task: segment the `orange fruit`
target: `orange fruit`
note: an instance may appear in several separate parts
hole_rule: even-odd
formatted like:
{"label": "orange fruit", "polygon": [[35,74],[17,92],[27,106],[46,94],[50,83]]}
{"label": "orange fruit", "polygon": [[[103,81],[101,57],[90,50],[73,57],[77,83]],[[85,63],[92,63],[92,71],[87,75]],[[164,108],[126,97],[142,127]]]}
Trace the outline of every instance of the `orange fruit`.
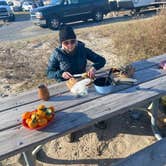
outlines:
{"label": "orange fruit", "polygon": [[47,125],[47,121],[48,122],[46,118],[42,118],[38,120],[38,125],[42,127],[43,126]]}
{"label": "orange fruit", "polygon": [[38,106],[37,109],[38,110],[44,110],[46,108],[45,105],[42,104]]}
{"label": "orange fruit", "polygon": [[27,121],[25,121],[27,125],[28,125],[28,124],[31,119],[29,118],[27,119],[25,120]]}
{"label": "orange fruit", "polygon": [[38,112],[32,112],[31,117],[32,120],[36,120],[40,118],[39,117],[37,113]]}
{"label": "orange fruit", "polygon": [[55,107],[54,106],[51,106],[47,108],[50,109],[53,113],[55,111]]}
{"label": "orange fruit", "polygon": [[22,119],[29,119],[31,116],[31,112],[26,112],[22,114]]}
{"label": "orange fruit", "polygon": [[51,114],[47,114],[46,117],[49,122],[52,118],[54,116]]}
{"label": "orange fruit", "polygon": [[43,118],[47,115],[46,114],[43,110],[37,110],[37,115],[40,117],[38,118]]}
{"label": "orange fruit", "polygon": [[38,124],[36,120],[31,120],[33,119],[29,120],[28,125],[28,127],[32,129],[36,128]]}

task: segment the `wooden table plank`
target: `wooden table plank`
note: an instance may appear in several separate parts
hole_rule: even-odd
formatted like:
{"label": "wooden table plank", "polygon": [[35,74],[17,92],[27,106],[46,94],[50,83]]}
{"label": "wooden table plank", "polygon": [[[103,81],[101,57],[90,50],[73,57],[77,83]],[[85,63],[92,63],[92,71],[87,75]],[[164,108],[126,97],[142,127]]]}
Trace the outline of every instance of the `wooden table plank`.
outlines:
{"label": "wooden table plank", "polygon": [[[47,106],[54,106],[56,109],[56,111],[60,111],[68,108],[73,107],[82,103],[99,98],[103,96],[95,92],[95,90],[93,86],[89,91],[89,92],[88,96],[79,98],[77,98],[74,96],[69,92],[65,93],[61,96],[55,96],[51,97],[49,101],[44,102],[42,101],[38,101],[25,105],[11,109],[1,112],[0,113],[0,131],[19,125],[21,122],[21,115],[23,112],[30,111],[36,109],[37,105],[44,104]],[[164,70],[159,69],[155,67],[153,68],[149,68],[145,70],[141,70],[135,73],[135,77],[138,81],[137,85],[144,82],[166,75],[166,71]],[[120,86],[115,86],[115,88],[113,89],[112,93],[131,87],[131,85],[118,85]],[[1,105],[1,107],[6,107],[6,105]],[[9,117],[10,114],[10,119]]]}
{"label": "wooden table plank", "polygon": [[[1,106],[5,105],[5,107],[1,107],[0,110],[0,112],[4,110],[5,110],[18,107],[22,105],[23,105],[34,102],[41,100],[38,97],[37,88],[34,90],[30,90],[32,91],[25,92],[18,94],[13,95],[9,97],[4,98],[0,98],[0,104]],[[48,86],[49,92],[51,97],[52,96],[53,96],[61,94],[68,92],[69,92],[69,91],[65,83],[66,82],[59,82],[61,83],[57,83],[53,85]],[[97,71],[97,76],[103,75],[106,71],[102,69],[102,70]]]}
{"label": "wooden table plank", "polygon": [[[1,99],[0,100],[0,104],[2,107],[0,108],[0,112],[4,110],[6,110],[12,108],[18,107],[18,106],[34,102],[41,100],[38,98],[37,87],[36,90],[34,90],[27,92],[22,93],[17,96],[12,96],[7,98]],[[50,86],[49,87],[50,96],[55,95],[61,93],[67,92],[68,90],[66,86],[65,87],[64,83],[57,83],[59,84],[55,84]]]}
{"label": "wooden table plank", "polygon": [[166,60],[166,54],[162,54],[164,55],[155,56],[151,58],[139,61],[134,62],[132,65],[138,70],[140,70],[151,67],[152,66],[157,65],[162,61]]}
{"label": "wooden table plank", "polygon": [[[32,90],[32,91],[21,93],[23,94],[18,94],[14,96],[2,99],[0,99],[0,105],[3,107],[0,107],[0,111],[6,110],[12,108],[19,107],[17,106],[23,105],[34,102],[39,101],[37,94],[37,90]],[[163,54],[163,55],[152,57],[154,58],[149,58],[148,60],[138,61],[139,62],[134,62],[133,65],[135,67],[137,71],[142,69],[151,67],[155,65],[158,66],[158,62],[159,63],[164,60],[166,60],[166,54]],[[49,89],[51,96],[54,95],[61,93],[64,93],[68,91],[68,90],[65,84],[63,83],[59,83],[54,85],[49,86]]]}
{"label": "wooden table plank", "polygon": [[[5,111],[12,108],[16,108],[21,106],[27,104],[39,101],[42,101],[38,98],[38,94],[37,90],[38,89],[22,93],[19,95],[8,97],[9,98],[0,99],[0,112]],[[58,83],[53,85],[48,86],[50,94],[50,96],[55,96],[61,94],[63,94],[69,92],[69,89],[67,87],[65,82],[60,82],[62,83]],[[102,71],[97,74],[99,76],[106,72],[104,71]]]}
{"label": "wooden table plank", "polygon": [[55,121],[45,129],[41,131],[28,131],[28,129],[21,127],[11,129],[0,132],[0,146],[1,144],[0,153],[0,160],[10,156],[22,151],[27,150],[27,148],[41,144],[70,132],[83,128],[96,122],[100,120],[109,118],[115,115],[120,114],[126,111],[131,107],[142,104],[143,102],[147,102],[154,99],[166,94],[166,76],[164,76],[154,80],[138,85],[116,93],[107,95],[95,100],[67,109],[63,111],[57,112],[55,116]]}

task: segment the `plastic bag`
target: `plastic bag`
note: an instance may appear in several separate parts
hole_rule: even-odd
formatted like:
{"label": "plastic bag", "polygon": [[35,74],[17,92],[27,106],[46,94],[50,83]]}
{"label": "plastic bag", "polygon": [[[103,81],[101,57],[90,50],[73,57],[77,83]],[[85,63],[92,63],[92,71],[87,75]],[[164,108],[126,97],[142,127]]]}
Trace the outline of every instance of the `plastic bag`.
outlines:
{"label": "plastic bag", "polygon": [[80,96],[84,96],[88,95],[88,86],[86,85],[90,84],[91,80],[87,78],[87,79],[82,80],[74,84],[72,88],[71,87],[71,91],[75,96],[79,97]]}
{"label": "plastic bag", "polygon": [[79,97],[80,96],[84,96],[88,95],[88,88],[86,86],[80,85],[75,85],[71,88],[71,92],[76,96]]}

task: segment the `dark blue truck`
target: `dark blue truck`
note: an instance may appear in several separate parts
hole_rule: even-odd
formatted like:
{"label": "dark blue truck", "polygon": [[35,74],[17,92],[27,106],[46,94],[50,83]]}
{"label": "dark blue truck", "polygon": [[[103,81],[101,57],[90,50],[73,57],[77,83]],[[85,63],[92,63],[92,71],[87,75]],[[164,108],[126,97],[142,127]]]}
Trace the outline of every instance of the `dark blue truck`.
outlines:
{"label": "dark blue truck", "polygon": [[165,4],[165,0],[161,1],[157,0],[52,0],[50,4],[50,5],[39,7],[31,11],[31,19],[34,23],[39,25],[41,26],[45,25],[48,27],[52,29],[58,29],[61,23],[64,23],[78,21],[87,21],[88,19],[92,19],[95,21],[101,21],[103,20],[103,16],[112,11],[127,10],[131,10],[131,14],[134,13],[134,14],[138,12],[143,8],[146,8],[152,6],[158,7],[156,6],[160,5]]}
{"label": "dark blue truck", "polygon": [[96,21],[102,21],[103,19],[103,15],[108,14],[106,13],[110,12],[108,2],[109,4],[108,0],[53,0],[50,5],[45,6],[37,8],[32,11],[31,12],[31,20],[36,24],[41,25],[39,26],[45,25],[52,29],[58,29],[61,23],[71,22],[78,21],[87,21],[88,19],[92,19]]}

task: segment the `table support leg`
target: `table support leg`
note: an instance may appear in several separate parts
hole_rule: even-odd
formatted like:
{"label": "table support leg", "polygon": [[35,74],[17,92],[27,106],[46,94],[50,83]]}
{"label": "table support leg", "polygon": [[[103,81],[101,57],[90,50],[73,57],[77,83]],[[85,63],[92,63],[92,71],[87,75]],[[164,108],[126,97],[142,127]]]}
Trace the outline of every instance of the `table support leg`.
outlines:
{"label": "table support leg", "polygon": [[159,99],[157,99],[153,101],[148,108],[148,110],[151,110],[151,114],[149,111],[148,113],[151,117],[151,124],[152,130],[154,134],[154,136],[158,139],[156,140],[161,140],[162,138],[162,137],[159,131],[157,126],[156,121],[158,117],[159,102]]}
{"label": "table support leg", "polygon": [[32,151],[32,155],[35,155],[42,149],[43,145],[39,145]]}
{"label": "table support leg", "polygon": [[138,109],[138,107],[135,109],[148,112],[149,117],[150,115],[151,121],[151,127],[154,135],[157,140],[161,140],[162,138],[162,137],[158,129],[157,124],[156,122],[158,117],[159,103],[159,99],[155,99],[157,100],[152,101],[150,105],[149,104],[148,108],[144,108],[140,107]]}
{"label": "table support leg", "polygon": [[37,146],[37,147],[32,149],[28,151],[26,151],[22,153],[26,164],[26,166],[35,166],[36,164],[36,154],[42,149],[43,145],[41,145]]}
{"label": "table support leg", "polygon": [[30,151],[26,151],[22,153],[26,164],[26,166],[35,166],[36,164],[36,159],[35,155],[32,155],[32,150],[28,150]]}

